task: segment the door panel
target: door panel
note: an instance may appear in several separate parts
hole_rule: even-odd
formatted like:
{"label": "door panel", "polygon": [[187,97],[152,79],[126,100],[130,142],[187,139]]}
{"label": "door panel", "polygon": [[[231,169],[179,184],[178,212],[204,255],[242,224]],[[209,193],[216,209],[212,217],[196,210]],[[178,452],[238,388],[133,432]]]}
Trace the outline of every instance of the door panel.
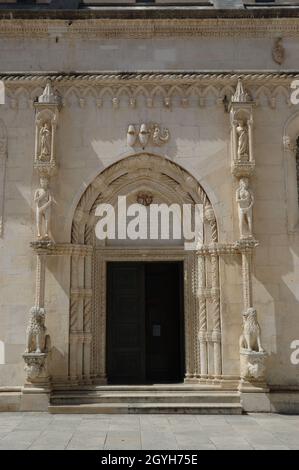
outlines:
{"label": "door panel", "polygon": [[110,382],[123,382],[127,383],[145,381],[144,319],[144,270],[142,264],[134,263],[109,263],[107,276],[108,282],[107,327],[107,369]]}
{"label": "door panel", "polygon": [[145,275],[146,286],[145,291],[146,301],[145,305],[146,317],[146,368],[148,380],[162,382],[180,380],[180,365],[180,304],[179,265],[176,263],[148,263],[145,267],[146,277]]}
{"label": "door panel", "polygon": [[183,329],[182,306],[182,263],[150,263],[132,262],[116,263],[107,263],[107,367],[108,379],[110,383],[178,382],[183,379]]}

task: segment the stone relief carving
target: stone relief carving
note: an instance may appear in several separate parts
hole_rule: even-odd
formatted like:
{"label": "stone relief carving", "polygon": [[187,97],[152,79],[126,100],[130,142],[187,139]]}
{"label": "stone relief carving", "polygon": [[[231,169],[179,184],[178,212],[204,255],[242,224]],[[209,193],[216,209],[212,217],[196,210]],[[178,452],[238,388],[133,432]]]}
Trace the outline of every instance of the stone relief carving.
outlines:
{"label": "stone relief carving", "polygon": [[240,373],[242,381],[254,382],[260,382],[265,380],[265,370],[266,372],[265,360],[267,356],[267,352],[260,352],[262,353],[251,351],[253,352],[245,351],[241,351],[240,356]]}
{"label": "stone relief carving", "polygon": [[140,127],[139,134],[138,133],[139,141],[139,142],[143,149],[144,148],[145,148],[149,140],[150,136],[150,129],[147,124],[143,123],[142,123]]}
{"label": "stone relief carving", "polygon": [[36,207],[36,223],[37,235],[38,239],[43,239],[47,240],[52,238],[51,231],[51,207],[53,203],[56,203],[49,189],[49,181],[47,177],[40,177],[40,186],[35,192],[34,199]]}
{"label": "stone relief carving", "polygon": [[159,146],[165,144],[163,143],[167,143],[170,137],[170,134],[168,129],[165,129],[161,130],[158,124],[154,124],[153,129],[152,139],[154,144]]}
{"label": "stone relief carving", "polygon": [[245,120],[240,120],[237,125],[236,130],[238,138],[237,151],[238,160],[243,161],[248,161],[249,159],[249,139],[248,128],[247,124]]}
{"label": "stone relief carving", "polygon": [[46,346],[46,340],[45,313],[45,309],[41,307],[35,306],[30,309],[30,316],[29,323],[27,329],[27,345],[25,353],[44,353]]}
{"label": "stone relief carving", "polygon": [[49,122],[45,122],[41,127],[40,131],[39,132],[39,152],[38,159],[41,161],[45,162],[49,162],[51,158],[51,144],[52,134],[51,127]]}
{"label": "stone relief carving", "polygon": [[132,124],[131,123],[128,127],[127,136],[127,145],[131,147],[132,147],[135,145],[137,138],[137,131],[134,125]]}
{"label": "stone relief carving", "polygon": [[[72,74],[61,76],[53,76],[52,81],[63,94],[63,101],[56,92],[51,92],[55,99],[48,93],[48,101],[56,102],[57,106],[62,105],[68,107],[75,99],[80,109],[86,100],[82,90],[88,81],[88,90],[92,91],[94,103],[97,107],[102,107],[104,103],[109,104],[117,112],[121,101],[123,106],[142,108],[146,102],[146,107],[151,108],[157,103],[161,104],[161,89],[165,96],[163,103],[167,110],[171,108],[175,99],[177,105],[185,108],[189,106],[205,107],[207,91],[213,98],[213,105],[217,106],[226,96],[229,103],[234,94],[233,87],[238,76],[234,74],[177,73],[161,75],[157,74],[138,74],[138,84],[130,82],[130,75],[124,83],[123,77],[113,73],[93,75],[89,77]],[[290,105],[289,80],[292,76],[280,75],[274,73],[266,74],[257,74],[242,74],[242,78],[250,85],[252,98],[256,104],[275,108],[277,100],[284,100],[285,104]],[[32,95],[32,87],[38,87],[44,79],[39,75],[29,75],[26,82],[26,75],[21,75],[22,83],[18,83],[18,77],[2,73],[1,77],[5,82],[8,95],[7,106],[13,109],[17,109],[20,102],[27,102],[29,108],[33,102],[35,107],[37,103]],[[262,94],[267,99],[259,103],[259,98]],[[43,102],[39,101],[39,105],[46,105],[46,97]],[[172,85],[168,86],[171,79]],[[133,73],[131,78],[135,79]],[[113,97],[117,93],[117,98]]]}
{"label": "stone relief carving", "polygon": [[31,383],[38,383],[44,385],[48,385],[49,379],[47,369],[47,362],[46,362],[48,354],[46,353],[24,353],[23,358],[25,362],[25,367],[24,369],[26,373],[27,377],[27,381]]}
{"label": "stone relief carving", "polygon": [[241,178],[239,181],[239,186],[236,192],[236,201],[238,205],[239,226],[240,238],[252,238],[252,210],[254,202],[254,198],[253,193],[249,188],[249,178]]}
{"label": "stone relief carving", "polygon": [[283,39],[280,37],[279,37],[275,39],[274,44],[272,50],[272,57],[274,61],[275,62],[280,65],[284,62],[285,56],[285,49],[283,45]]}
{"label": "stone relief carving", "polygon": [[253,107],[254,103],[245,89],[241,80],[239,78],[236,90],[231,100],[230,109],[231,131],[231,144],[232,148],[231,161],[231,165],[232,173],[237,177],[248,177],[252,175],[255,165],[253,154],[253,139],[252,135],[253,121]]}
{"label": "stone relief carving", "polygon": [[35,101],[34,105],[37,111],[35,120],[36,124],[35,158],[34,167],[41,173],[46,173],[50,176],[54,174],[57,169],[57,165],[55,151],[55,146],[56,130],[58,119],[59,111],[61,104],[61,98],[52,88],[50,81],[46,86],[41,96]]}
{"label": "stone relief carving", "polygon": [[160,146],[167,143],[170,138],[170,132],[167,128],[162,129],[157,123],[151,124],[141,123],[140,127],[131,123],[128,127],[127,134],[127,145],[131,147],[136,145],[140,145],[144,149],[149,143],[155,146]]}
{"label": "stone relief carving", "polygon": [[136,202],[139,204],[145,205],[143,206],[148,206],[152,203],[153,199],[153,195],[150,193],[142,192],[137,193]]}
{"label": "stone relief carving", "polygon": [[257,312],[255,308],[250,307],[250,308],[243,312],[243,332],[240,338],[240,348],[250,351],[264,352],[261,343],[261,332],[259,324],[257,318]]}

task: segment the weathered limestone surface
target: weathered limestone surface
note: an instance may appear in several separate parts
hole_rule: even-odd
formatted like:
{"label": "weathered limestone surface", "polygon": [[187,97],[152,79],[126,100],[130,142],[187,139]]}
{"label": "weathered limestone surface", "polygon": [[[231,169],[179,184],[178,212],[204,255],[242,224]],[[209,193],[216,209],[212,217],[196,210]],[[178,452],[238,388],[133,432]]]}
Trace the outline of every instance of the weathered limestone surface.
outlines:
{"label": "weathered limestone surface", "polygon": [[[145,152],[171,160],[188,172],[198,181],[211,202],[217,220],[219,244],[232,244],[240,238],[238,212],[235,196],[239,181],[231,172],[231,132],[230,117],[222,101],[226,94],[229,100],[237,85],[237,73],[222,82],[216,75],[199,84],[201,97],[196,91],[182,97],[182,88],[190,86],[187,81],[182,87],[176,77],[152,98],[148,91],[159,83],[159,78],[149,78],[133,100],[119,90],[123,84],[118,82],[102,85],[77,80],[54,83],[62,99],[55,139],[57,171],[51,178],[50,187],[57,203],[51,207],[51,232],[56,243],[70,243],[74,213],[82,194],[101,172],[114,163],[141,151],[128,146],[127,131],[131,123],[155,122],[169,130],[170,138],[164,145],[156,146],[150,141]],[[254,195],[253,218],[253,234],[259,244],[252,253],[252,293],[260,327],[263,345],[268,354],[265,374],[268,387],[299,390],[299,366],[291,363],[291,341],[299,339],[298,316],[299,288],[299,219],[294,145],[299,133],[299,108],[289,103],[290,77],[249,76],[244,82],[254,101],[253,145],[255,169],[249,185]],[[0,73],[18,72],[25,74],[57,72],[150,71],[184,70],[213,71],[239,70],[280,71],[280,65],[274,62],[271,53],[274,38],[270,35],[238,33],[235,38],[226,34],[186,37],[174,34],[173,38],[150,37],[136,39],[125,37],[87,37],[83,33],[72,36],[67,25],[48,22],[41,38],[18,35],[2,31],[0,37],[1,52]],[[34,194],[39,185],[39,173],[33,171],[35,148],[35,114],[33,100],[42,94],[47,79],[25,78],[19,82],[6,79],[7,101],[0,108],[0,118],[5,127],[8,145],[4,185],[4,210],[0,251],[0,387],[22,386],[25,380],[22,355],[25,349],[28,316],[35,296],[36,255],[30,248],[30,242],[36,239]],[[45,294],[46,326],[52,342],[48,373],[58,382],[68,378],[70,318],[71,256],[47,257]],[[238,381],[240,374],[239,336],[242,330],[243,295],[242,290],[241,257],[232,253],[221,257],[219,266],[222,339],[222,375]],[[282,70],[296,70],[299,51],[298,37],[286,33],[283,43],[286,52]],[[258,407],[272,409],[267,398]],[[174,85],[179,85],[172,91],[170,103],[166,92]],[[249,408],[255,398],[248,393]],[[299,30],[299,21],[292,20],[294,28]],[[290,145],[283,145],[284,137],[288,137]],[[133,84],[135,88],[142,84],[137,81]]]}

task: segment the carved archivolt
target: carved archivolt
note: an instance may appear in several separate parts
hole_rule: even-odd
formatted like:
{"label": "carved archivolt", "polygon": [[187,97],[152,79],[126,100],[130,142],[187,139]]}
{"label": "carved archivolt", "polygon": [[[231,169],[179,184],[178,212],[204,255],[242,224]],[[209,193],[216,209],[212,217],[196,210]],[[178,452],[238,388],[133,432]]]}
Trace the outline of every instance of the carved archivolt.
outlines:
{"label": "carved archivolt", "polygon": [[88,227],[92,228],[95,221],[94,213],[97,206],[100,202],[111,203],[115,202],[117,196],[123,188],[130,187],[131,191],[136,184],[136,189],[142,189],[141,181],[156,182],[160,188],[160,193],[167,194],[169,198],[180,203],[199,204],[203,204],[210,229],[211,235],[210,241],[217,242],[218,238],[216,221],[210,201],[204,191],[195,179],[186,171],[171,161],[151,154],[142,153],[122,160],[109,167],[100,174],[86,190],[79,201],[73,220],[71,238],[72,243],[85,243],[89,244],[93,241],[88,236],[92,236]]}
{"label": "carved archivolt", "polygon": [[[219,271],[218,234],[215,214],[208,197],[195,178],[182,168],[171,161],[155,155],[141,153],[124,159],[114,164],[98,175],[85,191],[78,203],[73,220],[71,239],[72,244],[93,246],[93,251],[83,256],[72,256],[71,267],[70,318],[70,362],[69,377],[72,383],[88,382],[105,383],[106,377],[105,365],[106,311],[106,262],[114,260],[145,260],[149,261],[170,260],[179,260],[184,262],[184,275],[185,353],[185,380],[191,381],[220,379],[221,373],[221,333]],[[94,235],[95,209],[100,202],[116,204],[118,195],[138,195],[141,190],[157,195],[162,194],[166,201],[170,203],[204,204],[204,245],[211,248],[207,252],[203,250],[197,253],[186,251],[182,248],[150,248],[144,249],[132,248],[125,250],[98,245]],[[198,281],[202,289],[198,289]]]}

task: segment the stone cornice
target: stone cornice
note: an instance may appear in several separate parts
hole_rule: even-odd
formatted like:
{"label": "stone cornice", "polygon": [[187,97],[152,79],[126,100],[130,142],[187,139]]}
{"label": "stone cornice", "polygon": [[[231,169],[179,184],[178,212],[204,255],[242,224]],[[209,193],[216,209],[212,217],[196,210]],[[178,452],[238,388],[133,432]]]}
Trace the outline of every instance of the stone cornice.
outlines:
{"label": "stone cornice", "polygon": [[[145,98],[147,107],[152,107],[154,102],[162,99],[163,105],[167,108],[171,108],[173,96],[178,96],[182,107],[188,107],[192,99],[199,107],[204,107],[207,93],[214,97],[214,104],[223,106],[224,97],[227,101],[234,93],[239,77],[250,92],[256,105],[260,105],[260,95],[266,95],[267,105],[274,109],[276,105],[277,98],[281,96],[287,105],[290,106],[290,82],[299,77],[298,71],[287,71],[278,73],[274,71],[265,72],[249,71],[231,73],[227,72],[203,71],[125,72],[104,72],[69,73],[45,72],[9,72],[0,74],[0,80],[5,81],[6,98],[6,106],[17,110],[20,98],[27,100],[27,106],[32,107],[45,86],[48,80],[52,81],[54,87],[62,98],[62,106],[68,106],[70,97],[75,98],[79,107],[84,109],[87,97],[93,99],[96,106],[101,108],[104,100],[109,101],[114,110],[118,109],[120,101],[124,99],[127,106],[134,108],[140,105],[140,95]],[[264,98],[261,102],[265,105]]]}
{"label": "stone cornice", "polygon": [[42,19],[0,19],[0,37],[56,38],[54,37],[77,38],[140,38],[165,37],[173,36],[178,37],[260,37],[269,37],[273,38],[278,36],[299,37],[299,21],[298,12],[292,17],[287,18],[278,16],[267,18],[255,18],[250,13],[248,17],[234,18],[196,18],[192,15],[192,18],[166,18],[150,19],[146,17],[142,19],[96,18],[92,17],[84,19]]}

